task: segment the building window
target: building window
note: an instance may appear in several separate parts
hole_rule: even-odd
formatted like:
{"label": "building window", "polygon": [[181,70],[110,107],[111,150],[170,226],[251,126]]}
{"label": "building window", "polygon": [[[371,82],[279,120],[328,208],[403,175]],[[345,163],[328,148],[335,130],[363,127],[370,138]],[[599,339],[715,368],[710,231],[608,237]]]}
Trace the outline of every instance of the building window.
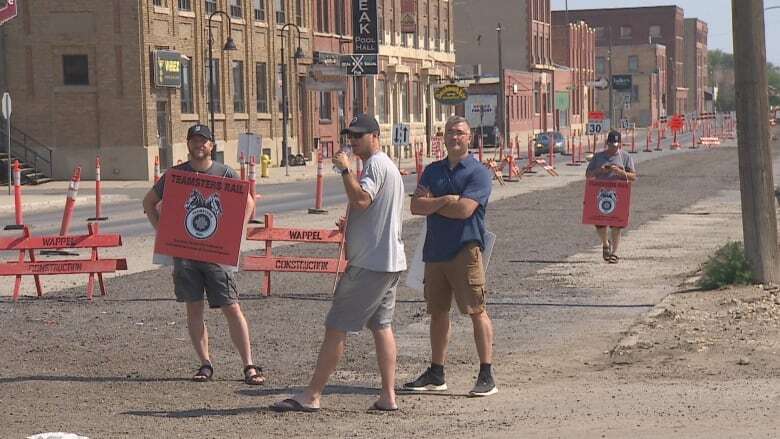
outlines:
{"label": "building window", "polygon": [[63,63],[63,81],[64,85],[89,85],[89,78],[88,55],[63,55],[62,61]]}
{"label": "building window", "polygon": [[411,98],[413,111],[412,112],[412,117],[414,122],[418,122],[422,121],[422,99],[419,80],[413,80],[411,84]]}
{"label": "building window", "polygon": [[256,108],[258,113],[269,113],[268,98],[268,88],[267,65],[265,62],[257,62],[255,74],[257,95],[256,98]]}
{"label": "building window", "polygon": [[178,9],[184,11],[190,11],[192,10],[191,1],[192,0],[178,0]]}
{"label": "building window", "polygon": [[277,23],[280,24],[286,23],[286,15],[285,0],[275,0],[275,8],[276,12],[275,14]]}
{"label": "building window", "polygon": [[213,13],[217,10],[217,0],[205,0],[205,11],[206,15],[209,15]]}
{"label": "building window", "polygon": [[266,21],[266,11],[265,0],[254,0],[254,19],[257,21]]}
{"label": "building window", "polygon": [[234,60],[232,63],[233,91],[233,99],[234,107],[233,109],[234,113],[245,113],[246,111],[245,94],[243,61]]}
{"label": "building window", "polygon": [[639,96],[640,98],[639,90],[639,86],[637,85],[633,85],[631,91],[630,102],[633,103],[637,103],[640,101]]}
{"label": "building window", "polygon": [[444,29],[444,51],[446,52],[450,52],[450,36],[449,29]]}
{"label": "building window", "polygon": [[606,31],[604,27],[600,26],[595,28],[596,32],[596,39],[602,41],[606,39]]}
{"label": "building window", "polygon": [[441,38],[440,30],[438,26],[438,24],[437,23],[434,29],[434,48],[437,52],[441,50],[441,42],[440,38]]}
{"label": "building window", "polygon": [[[219,84],[219,59],[212,59],[210,63],[214,70],[214,113],[222,113],[222,97],[220,93]],[[206,103],[208,106],[209,98],[209,87],[211,83],[211,72],[209,68],[209,63],[206,63]]]}
{"label": "building window", "polygon": [[[221,99],[219,81],[220,76],[219,59],[212,59],[205,67],[205,71],[206,85],[205,83],[206,92],[207,106],[210,98],[209,88],[212,87],[214,100],[213,109],[214,113],[221,113]],[[214,82],[212,85],[211,76],[211,70],[209,67],[209,63],[213,69],[214,77]]]}
{"label": "building window", "polygon": [[409,82],[407,74],[398,74],[398,89],[400,100],[400,120],[403,122],[409,122],[410,113],[409,98]]}
{"label": "building window", "polygon": [[156,6],[160,7],[167,6],[165,3],[167,2],[164,0],[153,0],[153,5]]}
{"label": "building window", "polygon": [[386,84],[384,79],[376,79],[376,86],[375,84],[376,96],[375,108],[374,110],[380,123],[387,123],[387,111],[386,92],[385,88]]}
{"label": "building window", "polygon": [[620,26],[619,30],[619,34],[621,39],[630,39],[632,36],[632,28],[631,26],[623,25],[625,26]]}
{"label": "building window", "polygon": [[276,73],[276,81],[275,94],[277,101],[277,106],[279,113],[283,112],[283,104],[282,83],[285,79],[284,77],[285,69],[283,64],[277,64]]}
{"label": "building window", "polygon": [[639,60],[638,56],[634,55],[632,55],[628,57],[628,68],[629,72],[638,72],[639,68]]}
{"label": "building window", "polygon": [[651,25],[649,28],[649,36],[652,38],[661,38],[662,36],[661,26],[659,25]]}
{"label": "building window", "polygon": [[353,99],[352,104],[352,110],[353,114],[359,114],[364,113],[363,105],[363,101],[364,79],[360,77],[353,77],[353,91],[352,95]]}
{"label": "building window", "polygon": [[606,61],[604,57],[596,57],[596,73],[599,74],[604,74],[606,71]]}
{"label": "building window", "polygon": [[332,117],[331,110],[332,112],[331,96],[331,92],[320,92],[319,117],[320,121],[330,121]]}
{"label": "building window", "polygon": [[303,0],[296,0],[296,24],[301,27],[304,27],[304,19],[303,21],[304,13],[304,4]]}
{"label": "building window", "polygon": [[[334,23],[335,29],[335,33],[339,35],[345,35],[346,33],[345,3],[341,1],[335,1],[335,18]],[[322,0],[326,2],[329,0]]]}
{"label": "building window", "polygon": [[231,0],[229,9],[230,11],[230,15],[235,18],[243,18],[243,9],[241,3],[242,0]]}
{"label": "building window", "polygon": [[[329,0],[317,0],[317,31],[327,33],[329,32]],[[339,7],[337,2],[337,8]]]}
{"label": "building window", "polygon": [[194,113],[192,70],[192,62],[190,59],[182,58],[181,63],[181,91],[180,89],[181,97],[181,113],[186,114]]}

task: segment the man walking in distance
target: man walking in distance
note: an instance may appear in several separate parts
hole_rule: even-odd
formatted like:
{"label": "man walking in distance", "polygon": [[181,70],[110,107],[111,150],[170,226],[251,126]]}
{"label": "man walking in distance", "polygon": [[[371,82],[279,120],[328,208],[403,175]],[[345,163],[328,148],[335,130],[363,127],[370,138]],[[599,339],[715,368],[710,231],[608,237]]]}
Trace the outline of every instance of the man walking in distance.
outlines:
{"label": "man walking in distance", "polygon": [[[180,302],[185,302],[189,335],[201,365],[191,380],[199,382],[207,381],[212,378],[214,371],[210,358],[208,346],[208,335],[204,319],[204,291],[211,308],[220,308],[227,320],[231,338],[239,353],[243,362],[244,383],[251,385],[262,385],[265,380],[261,368],[253,364],[248,326],[238,302],[238,294],[235,283],[234,273],[216,264],[178,258],[174,258],[173,279],[176,299]],[[214,145],[211,131],[206,125],[196,124],[189,128],[187,135],[187,144],[190,160],[173,168],[178,170],[230,178],[240,178],[235,171],[222,163],[212,161],[211,154]],[[161,178],[147,194],[143,201],[143,206],[148,219],[152,226],[157,230],[159,215],[156,206],[163,196],[165,178]],[[250,197],[247,202],[245,217],[246,222],[254,207],[254,201]]]}
{"label": "man walking in distance", "polygon": [[398,410],[395,398],[396,345],[391,326],[394,312],[396,288],[402,271],[406,269],[404,247],[401,239],[404,190],[402,178],[392,161],[380,148],[380,127],[373,116],[357,115],[342,133],[348,135],[353,152],[365,163],[362,176],[359,180],[350,169],[350,158],[341,150],[333,157],[333,163],[340,171],[349,203],[346,227],[346,249],[349,265],[339,281],[325,324],[325,335],[311,381],[303,392],[273,405],[272,409],[279,411],[298,411],[313,412],[319,410],[321,395],[329,377],[334,371],[344,351],[347,333],[359,331],[367,326],[373,333],[382,386],[381,394],[370,409],[385,411]]}
{"label": "man walking in distance", "polygon": [[469,394],[473,396],[487,396],[497,392],[491,367],[493,336],[492,324],[485,308],[485,276],[482,259],[486,235],[485,212],[491,191],[492,179],[487,168],[469,154],[468,148],[471,143],[470,127],[465,117],[451,116],[446,123],[444,137],[448,157],[428,165],[424,171],[411,203],[411,214],[427,216],[427,232],[423,249],[424,273],[424,294],[431,319],[430,330],[432,357],[430,366],[417,380],[404,384],[404,389],[412,391],[446,390],[444,367],[450,329],[449,313],[453,296],[461,313],[471,316],[480,366],[477,382]]}
{"label": "man walking in distance", "polygon": [[[601,180],[621,180],[631,182],[636,180],[637,176],[633,159],[621,149],[621,134],[616,131],[609,131],[606,142],[606,149],[595,154],[589,163],[586,172],[586,178]],[[619,258],[616,254],[621,235],[622,228],[613,226],[607,230],[607,226],[596,225],[596,231],[602,242],[603,259],[609,263],[615,264],[619,262]]]}

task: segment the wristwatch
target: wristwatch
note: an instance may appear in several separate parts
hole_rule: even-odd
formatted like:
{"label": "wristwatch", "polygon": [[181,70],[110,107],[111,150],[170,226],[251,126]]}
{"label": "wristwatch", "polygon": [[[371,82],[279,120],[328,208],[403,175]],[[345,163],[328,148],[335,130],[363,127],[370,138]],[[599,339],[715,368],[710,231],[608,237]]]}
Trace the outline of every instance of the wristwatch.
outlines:
{"label": "wristwatch", "polygon": [[348,168],[346,168],[342,170],[341,171],[341,175],[343,176],[349,173],[350,172],[350,168],[346,167]]}

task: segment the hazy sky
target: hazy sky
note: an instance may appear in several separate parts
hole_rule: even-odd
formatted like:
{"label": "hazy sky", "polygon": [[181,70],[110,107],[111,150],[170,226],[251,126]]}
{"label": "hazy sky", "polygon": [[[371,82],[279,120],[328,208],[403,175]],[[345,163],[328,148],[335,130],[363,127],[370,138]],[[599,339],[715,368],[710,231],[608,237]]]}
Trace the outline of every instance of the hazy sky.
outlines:
{"label": "hazy sky", "polygon": [[[709,49],[720,49],[731,53],[733,44],[732,35],[731,10],[731,0],[668,0],[664,1],[650,0],[568,0],[569,9],[613,8],[622,7],[654,6],[665,5],[676,5],[683,8],[686,18],[698,18],[708,23],[709,29]],[[765,17],[767,50],[767,59],[775,65],[780,65],[780,9],[766,11]],[[552,0],[552,10],[564,10],[566,0]],[[764,0],[765,7],[780,6],[780,0]]]}

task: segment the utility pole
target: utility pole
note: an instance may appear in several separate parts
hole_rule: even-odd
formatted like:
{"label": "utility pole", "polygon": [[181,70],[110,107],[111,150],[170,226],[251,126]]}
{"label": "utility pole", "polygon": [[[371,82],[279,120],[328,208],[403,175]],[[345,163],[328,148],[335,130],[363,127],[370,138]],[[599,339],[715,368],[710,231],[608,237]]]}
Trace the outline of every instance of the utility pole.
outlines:
{"label": "utility pole", "polygon": [[743,229],[745,253],[753,271],[754,281],[761,283],[778,283],[780,279],[780,267],[778,255],[778,239],[775,207],[771,150],[769,145],[768,90],[764,13],[764,0],[732,0],[732,11],[737,119],[738,123],[738,150]]}
{"label": "utility pole", "polygon": [[500,111],[500,122],[499,127],[501,135],[503,138],[504,144],[499,146],[498,138],[495,141],[497,146],[504,148],[509,138],[508,134],[509,130],[508,123],[508,115],[506,101],[505,97],[506,93],[505,76],[503,65],[502,40],[502,24],[498,22],[496,29],[497,33],[498,55],[499,86],[498,101],[497,106]]}

